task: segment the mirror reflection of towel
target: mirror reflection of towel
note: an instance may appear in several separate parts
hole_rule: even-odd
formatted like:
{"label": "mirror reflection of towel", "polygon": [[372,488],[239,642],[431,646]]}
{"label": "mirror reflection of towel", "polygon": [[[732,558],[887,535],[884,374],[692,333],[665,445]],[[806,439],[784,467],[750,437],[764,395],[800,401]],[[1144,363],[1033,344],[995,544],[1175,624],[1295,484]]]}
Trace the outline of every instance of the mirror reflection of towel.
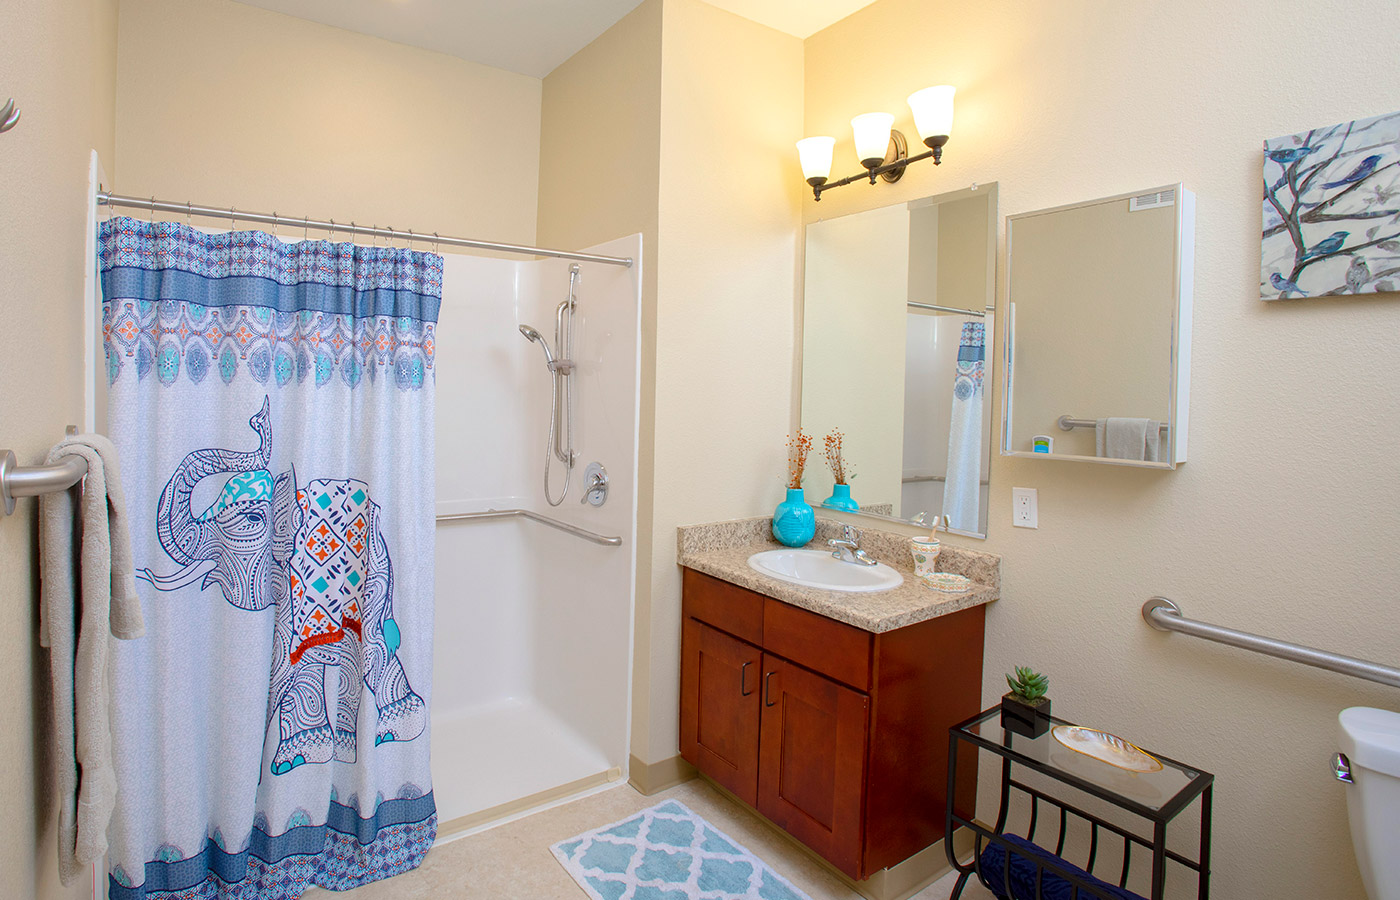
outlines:
{"label": "mirror reflection of towel", "polygon": [[1110,417],[1096,420],[1095,434],[1096,440],[1096,455],[1100,457],[1160,462],[1160,422],[1143,418]]}

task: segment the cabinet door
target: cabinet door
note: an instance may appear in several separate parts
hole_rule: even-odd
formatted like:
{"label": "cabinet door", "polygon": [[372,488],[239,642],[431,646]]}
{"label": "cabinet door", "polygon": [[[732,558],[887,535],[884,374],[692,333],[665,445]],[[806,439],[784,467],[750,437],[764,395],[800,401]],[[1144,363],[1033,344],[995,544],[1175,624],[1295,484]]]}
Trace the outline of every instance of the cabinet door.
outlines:
{"label": "cabinet door", "polygon": [[681,754],[687,761],[750,805],[756,805],[759,749],[761,652],[757,648],[688,616],[683,623],[681,706]]}
{"label": "cabinet door", "polygon": [[758,810],[853,878],[860,878],[863,801],[869,716],[869,697],[778,657],[763,654],[761,751]]}

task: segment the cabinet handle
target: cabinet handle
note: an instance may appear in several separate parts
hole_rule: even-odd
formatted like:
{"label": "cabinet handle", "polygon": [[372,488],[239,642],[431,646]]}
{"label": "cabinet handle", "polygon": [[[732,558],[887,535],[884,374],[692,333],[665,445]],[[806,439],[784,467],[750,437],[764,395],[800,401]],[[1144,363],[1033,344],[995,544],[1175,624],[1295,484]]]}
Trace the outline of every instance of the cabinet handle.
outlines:
{"label": "cabinet handle", "polygon": [[754,692],[747,689],[746,686],[746,680],[747,670],[753,663],[753,661],[746,661],[741,668],[741,696],[749,696]]}
{"label": "cabinet handle", "polygon": [[771,671],[765,674],[764,683],[764,703],[766,707],[771,707],[775,705],[771,698],[771,679],[776,672]]}

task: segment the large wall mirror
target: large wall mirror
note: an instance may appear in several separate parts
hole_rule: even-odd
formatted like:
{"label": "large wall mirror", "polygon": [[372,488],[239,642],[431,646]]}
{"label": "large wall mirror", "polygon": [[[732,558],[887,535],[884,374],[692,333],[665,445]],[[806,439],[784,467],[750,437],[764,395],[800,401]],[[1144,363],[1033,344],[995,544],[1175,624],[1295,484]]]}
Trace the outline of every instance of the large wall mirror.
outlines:
{"label": "large wall mirror", "polygon": [[986,534],[991,437],[991,354],[995,284],[997,185],[993,183],[813,223],[806,228],[801,405],[801,424],[815,441],[804,484],[809,502],[817,507],[834,494],[834,479],[825,457],[823,437],[839,430],[851,494],[860,514],[928,523],[945,514],[955,532],[980,537]]}
{"label": "large wall mirror", "polygon": [[1177,185],[1012,216],[1007,223],[1008,296],[1003,454],[1169,469],[1186,458],[1193,253],[1194,195]]}

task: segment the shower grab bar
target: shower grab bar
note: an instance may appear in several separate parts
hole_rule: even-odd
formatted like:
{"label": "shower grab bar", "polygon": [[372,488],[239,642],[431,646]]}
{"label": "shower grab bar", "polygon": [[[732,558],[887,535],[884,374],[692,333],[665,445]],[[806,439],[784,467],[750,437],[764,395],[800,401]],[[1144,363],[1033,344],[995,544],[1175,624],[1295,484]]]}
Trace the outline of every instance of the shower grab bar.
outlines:
{"label": "shower grab bar", "polygon": [[1185,618],[1177,604],[1165,597],[1153,597],[1142,606],[1142,616],[1149,626],[1162,631],[1175,631],[1258,653],[1308,665],[1393,687],[1400,687],[1400,669],[1360,659]]}
{"label": "shower grab bar", "polygon": [[[1058,426],[1061,430],[1068,431],[1081,427],[1090,428],[1095,428],[1097,424],[1096,419],[1088,419],[1074,418],[1068,415],[1063,415],[1057,421]],[[1168,431],[1170,427],[1166,422],[1159,425],[1159,430],[1164,431]]]}
{"label": "shower grab bar", "polygon": [[506,510],[490,510],[475,512],[436,515],[436,522],[521,517],[538,522],[600,545],[611,546],[620,546],[623,542],[621,537],[601,535],[555,519],[524,509],[510,509]]}
{"label": "shower grab bar", "polygon": [[35,496],[66,490],[79,482],[88,472],[88,462],[80,456],[70,454],[65,456],[56,464],[27,467],[18,466],[16,458],[12,450],[0,450],[0,497],[3,501],[4,515],[14,513],[15,498]]}

